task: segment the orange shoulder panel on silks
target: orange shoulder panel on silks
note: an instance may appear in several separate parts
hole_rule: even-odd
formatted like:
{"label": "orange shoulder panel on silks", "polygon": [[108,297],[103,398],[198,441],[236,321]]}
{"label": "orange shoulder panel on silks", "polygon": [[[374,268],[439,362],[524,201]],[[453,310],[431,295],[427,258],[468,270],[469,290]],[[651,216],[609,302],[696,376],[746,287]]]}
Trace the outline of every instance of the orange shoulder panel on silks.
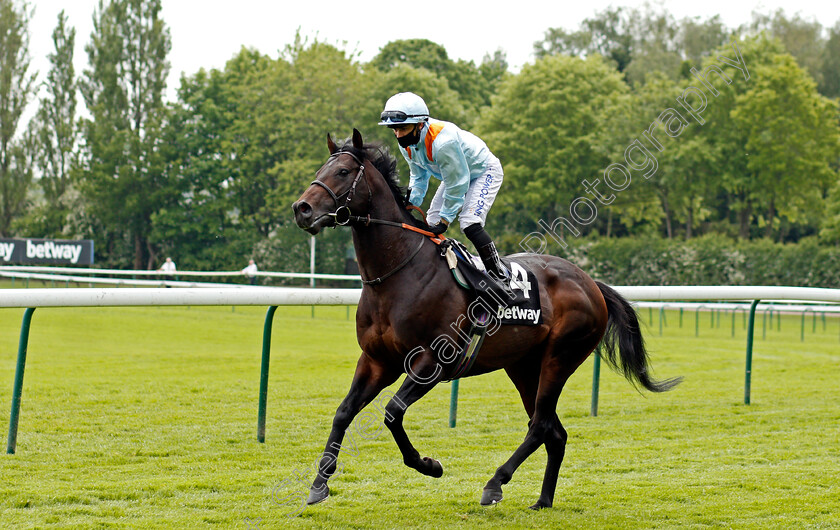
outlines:
{"label": "orange shoulder panel on silks", "polygon": [[432,149],[432,145],[437,136],[440,132],[443,129],[444,125],[440,123],[430,123],[428,131],[425,138],[425,142],[427,157],[430,162],[433,162]]}

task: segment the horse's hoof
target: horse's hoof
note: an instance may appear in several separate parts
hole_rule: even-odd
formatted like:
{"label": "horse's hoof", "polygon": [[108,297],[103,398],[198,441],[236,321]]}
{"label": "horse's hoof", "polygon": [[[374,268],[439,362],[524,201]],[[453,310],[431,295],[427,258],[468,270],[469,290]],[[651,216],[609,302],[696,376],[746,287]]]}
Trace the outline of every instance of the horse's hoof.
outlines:
{"label": "horse's hoof", "polygon": [[497,490],[489,489],[484,489],[482,495],[480,503],[483,506],[490,506],[502,501],[503,496],[501,489]]}
{"label": "horse's hoof", "polygon": [[539,501],[533,505],[528,508],[534,511],[552,507],[552,504],[548,503],[545,503],[541,501]]}
{"label": "horse's hoof", "polygon": [[426,465],[426,470],[423,470],[422,473],[428,476],[435,478],[440,478],[443,474],[443,468],[441,463],[437,460],[428,457],[424,457],[423,461]]}
{"label": "horse's hoof", "polygon": [[329,488],[325,483],[320,489],[312,488],[307,499],[307,505],[311,505],[319,503],[325,500],[329,497]]}

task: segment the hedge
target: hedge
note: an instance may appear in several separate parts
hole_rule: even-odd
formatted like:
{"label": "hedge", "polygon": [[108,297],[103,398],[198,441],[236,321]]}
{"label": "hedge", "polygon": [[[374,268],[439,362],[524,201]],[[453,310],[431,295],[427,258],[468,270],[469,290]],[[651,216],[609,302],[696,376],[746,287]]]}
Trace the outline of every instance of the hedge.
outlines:
{"label": "hedge", "polygon": [[[797,243],[779,243],[766,240],[736,240],[723,236],[711,234],[688,240],[666,239],[654,237],[599,238],[595,239],[570,238],[566,250],[556,245],[547,247],[546,252],[567,258],[595,278],[613,285],[768,285],[840,288],[840,246],[826,246],[809,237]],[[517,244],[520,239],[509,234],[500,238],[503,249],[508,252],[522,251]]]}

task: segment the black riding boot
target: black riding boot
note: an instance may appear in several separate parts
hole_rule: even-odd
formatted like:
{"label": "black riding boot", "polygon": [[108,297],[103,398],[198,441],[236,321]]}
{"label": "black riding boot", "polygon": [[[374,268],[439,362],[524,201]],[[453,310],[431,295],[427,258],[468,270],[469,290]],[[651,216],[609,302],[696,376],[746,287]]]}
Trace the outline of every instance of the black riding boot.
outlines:
{"label": "black riding boot", "polygon": [[510,274],[503,265],[494,243],[490,237],[480,224],[473,224],[463,229],[464,234],[469,238],[476,248],[489,276],[494,279],[506,296],[506,305],[517,305],[527,300],[523,291],[511,289],[510,281],[508,279]]}
{"label": "black riding boot", "polygon": [[509,275],[501,262],[500,257],[493,241],[481,247],[478,247],[477,250],[488,274],[498,281],[502,281]]}
{"label": "black riding boot", "polygon": [[477,223],[468,226],[462,231],[473,244],[477,250],[487,272],[496,280],[502,280],[507,276],[493,241],[484,229],[481,224]]}

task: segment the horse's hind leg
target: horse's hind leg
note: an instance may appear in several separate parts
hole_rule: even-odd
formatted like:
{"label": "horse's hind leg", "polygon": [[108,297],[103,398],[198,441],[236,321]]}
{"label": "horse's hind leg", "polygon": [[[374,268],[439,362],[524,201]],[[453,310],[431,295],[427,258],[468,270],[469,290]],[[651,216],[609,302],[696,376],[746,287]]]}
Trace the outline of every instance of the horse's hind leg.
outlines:
{"label": "horse's hind leg", "polygon": [[547,453],[547,462],[540,496],[537,503],[529,507],[534,510],[552,506],[556,488],[559,472],[565,453],[565,449],[567,438],[567,434],[560,421],[555,412],[551,428],[546,432],[545,445]]}
{"label": "horse's hind leg", "polygon": [[[533,415],[529,424],[529,429],[524,440],[509,459],[500,467],[484,487],[481,500],[481,505],[490,505],[502,500],[502,485],[507,484],[518,467],[541,445],[545,442],[549,457],[543,487],[544,493],[551,486],[549,506],[553,496],[563,452],[559,452],[557,447],[565,448],[565,437],[561,447],[558,443],[557,433],[555,425],[561,429],[555,410],[560,393],[570,373],[559,365],[557,359],[546,359],[540,369],[539,386],[536,397]],[[539,502],[533,507],[541,507]],[[541,496],[540,501],[546,500]]]}
{"label": "horse's hind leg", "polygon": [[[531,508],[536,509],[552,506],[559,472],[565,452],[567,434],[555,412],[552,429],[547,430],[544,442],[547,454],[547,463],[540,498]],[[505,369],[508,375],[518,390],[525,410],[531,420],[534,415],[539,382],[539,361],[530,360]]]}
{"label": "horse's hind leg", "polygon": [[318,472],[311,486],[307,504],[314,504],[325,500],[329,495],[328,479],[335,473],[338,456],[345,433],[355,416],[385,388],[396,380],[399,375],[389,371],[363,353],[359,360],[350,390],[336,411],[331,430],[323,455],[319,461]]}

